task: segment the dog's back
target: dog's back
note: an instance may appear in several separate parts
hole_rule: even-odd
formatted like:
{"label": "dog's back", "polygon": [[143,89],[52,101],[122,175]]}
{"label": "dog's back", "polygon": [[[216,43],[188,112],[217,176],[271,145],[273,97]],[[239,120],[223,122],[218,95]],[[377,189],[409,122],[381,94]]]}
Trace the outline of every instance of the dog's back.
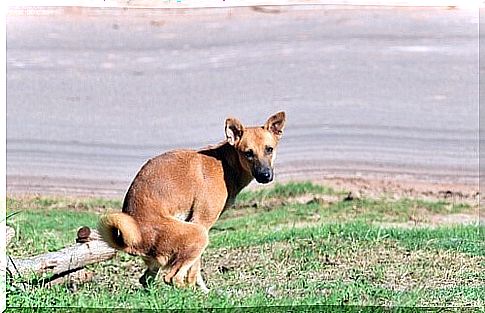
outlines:
{"label": "dog's back", "polygon": [[182,220],[189,221],[194,208],[203,207],[199,204],[205,204],[208,200],[216,202],[224,202],[227,197],[224,178],[222,160],[190,150],[176,150],[158,156],[148,161],[141,169],[133,181],[125,197],[122,211],[134,217],[140,222],[144,220],[149,221],[162,216],[178,217]]}

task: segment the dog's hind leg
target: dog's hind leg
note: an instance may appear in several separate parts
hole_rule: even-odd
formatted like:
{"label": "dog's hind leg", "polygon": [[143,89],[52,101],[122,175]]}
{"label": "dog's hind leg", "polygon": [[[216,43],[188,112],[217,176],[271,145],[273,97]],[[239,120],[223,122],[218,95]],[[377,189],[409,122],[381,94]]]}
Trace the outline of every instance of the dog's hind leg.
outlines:
{"label": "dog's hind leg", "polygon": [[188,273],[187,281],[189,286],[193,287],[196,285],[197,275],[201,268],[201,260],[199,257],[190,269]]}
{"label": "dog's hind leg", "polygon": [[149,257],[143,257],[143,259],[147,267],[142,277],[140,277],[139,281],[142,285],[142,286],[146,288],[147,287],[149,283],[154,281],[158,273],[161,266],[161,265],[155,258]]}
{"label": "dog's hind leg", "polygon": [[201,258],[199,258],[192,266],[189,271],[187,279],[188,283],[188,285],[194,287],[195,285],[199,286],[201,290],[205,293],[209,292],[209,290],[206,285],[201,274]]}
{"label": "dog's hind leg", "polygon": [[173,264],[171,271],[165,275],[164,279],[166,283],[172,282],[176,287],[185,287],[185,279],[189,270],[193,265],[199,261],[202,253],[205,248],[205,245],[183,251],[179,254]]}
{"label": "dog's hind leg", "polygon": [[187,274],[188,271],[191,267],[197,260],[198,259],[191,259],[193,260],[188,260],[182,264],[176,274],[173,278],[172,280],[175,286],[178,287],[184,287],[185,285],[185,278]]}
{"label": "dog's hind leg", "polygon": [[165,283],[170,284],[172,280],[172,279],[175,275],[182,265],[183,264],[179,262],[175,262],[177,263],[174,263],[171,269],[164,277],[164,279]]}
{"label": "dog's hind leg", "polygon": [[170,271],[170,272],[165,275],[164,280],[167,284],[171,282],[177,287],[184,287],[185,283],[185,278],[189,269],[197,261],[197,257],[189,259],[179,256],[174,262]]}
{"label": "dog's hind leg", "polygon": [[195,263],[200,270],[200,258],[208,243],[208,237],[207,230],[202,226],[191,223],[184,223],[185,232],[183,237],[186,239],[190,238],[190,241],[180,242],[180,246],[184,248],[179,250],[172,264],[172,270],[163,278],[167,283],[171,281],[178,287],[181,287],[185,285],[185,280],[188,272]]}

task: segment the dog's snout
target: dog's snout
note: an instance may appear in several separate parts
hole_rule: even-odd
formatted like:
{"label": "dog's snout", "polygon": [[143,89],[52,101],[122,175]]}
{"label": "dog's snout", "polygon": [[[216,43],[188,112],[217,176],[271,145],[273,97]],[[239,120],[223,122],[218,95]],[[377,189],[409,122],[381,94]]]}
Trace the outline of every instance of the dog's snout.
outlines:
{"label": "dog's snout", "polygon": [[268,183],[272,181],[273,179],[273,172],[271,168],[260,168],[255,170],[254,176],[257,182],[262,183]]}

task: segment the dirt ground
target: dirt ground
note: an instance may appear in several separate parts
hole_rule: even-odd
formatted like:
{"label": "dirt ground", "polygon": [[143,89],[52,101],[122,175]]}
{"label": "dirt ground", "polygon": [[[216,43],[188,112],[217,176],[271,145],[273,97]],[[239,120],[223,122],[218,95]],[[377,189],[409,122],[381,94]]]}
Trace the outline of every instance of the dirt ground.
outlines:
{"label": "dirt ground", "polygon": [[438,183],[412,180],[414,181],[396,180],[392,181],[376,178],[333,177],[327,177],[322,179],[313,180],[314,183],[321,184],[332,188],[336,190],[343,190],[351,192],[355,197],[364,197],[377,198],[385,196],[397,199],[404,197],[417,198],[425,200],[433,200],[444,199],[467,203],[471,205],[478,205],[479,197],[480,196],[478,183],[472,185],[467,184]]}

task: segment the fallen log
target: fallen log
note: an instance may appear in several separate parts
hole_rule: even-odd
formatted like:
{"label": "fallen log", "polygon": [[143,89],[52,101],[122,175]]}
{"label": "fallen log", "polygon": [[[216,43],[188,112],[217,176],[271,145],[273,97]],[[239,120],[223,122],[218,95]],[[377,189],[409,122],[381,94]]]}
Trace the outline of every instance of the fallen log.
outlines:
{"label": "fallen log", "polygon": [[65,275],[71,274],[77,270],[82,268],[87,265],[111,259],[116,254],[116,250],[108,246],[108,244],[102,240],[96,231],[90,229],[88,238],[86,238],[80,243],[67,247],[55,252],[51,252],[28,258],[21,258],[7,257],[7,270],[13,276],[22,276],[33,273],[40,275],[47,273],[61,277]]}
{"label": "fallen log", "polygon": [[66,284],[73,291],[77,290],[77,285],[90,281],[94,277],[95,273],[90,271],[88,271],[84,268],[71,272],[61,276],[59,275],[55,275],[48,279],[41,280],[36,283],[46,287],[50,287],[61,284]]}

